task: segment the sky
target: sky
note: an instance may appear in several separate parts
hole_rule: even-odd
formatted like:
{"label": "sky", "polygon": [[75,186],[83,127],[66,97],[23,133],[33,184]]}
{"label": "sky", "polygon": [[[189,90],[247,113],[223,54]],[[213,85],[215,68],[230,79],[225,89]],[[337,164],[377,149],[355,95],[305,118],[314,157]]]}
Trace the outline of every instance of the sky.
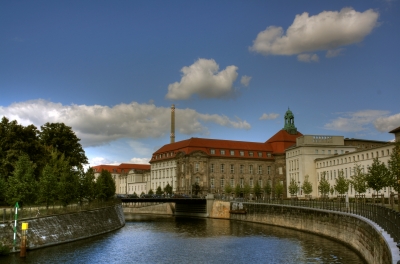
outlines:
{"label": "sky", "polygon": [[295,125],[301,133],[311,135],[338,135],[350,138],[390,141],[395,138],[389,131],[400,126],[400,0],[321,1],[317,0],[289,1],[177,1],[137,1],[16,1],[2,0],[0,4],[0,115],[24,125],[34,124],[38,129],[47,122],[61,122],[71,127],[79,138],[91,165],[129,163],[148,163],[153,152],[170,142],[170,106],[176,104],[176,141],[196,137],[257,142],[264,142],[284,127],[284,115],[288,108],[293,112]]}

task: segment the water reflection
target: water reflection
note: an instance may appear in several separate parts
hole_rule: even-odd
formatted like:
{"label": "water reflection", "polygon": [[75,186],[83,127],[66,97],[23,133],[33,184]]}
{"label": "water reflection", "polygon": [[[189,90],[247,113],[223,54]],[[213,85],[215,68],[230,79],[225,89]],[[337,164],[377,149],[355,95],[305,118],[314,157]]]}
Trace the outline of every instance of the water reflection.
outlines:
{"label": "water reflection", "polygon": [[163,216],[131,215],[125,227],[116,232],[72,243],[28,252],[27,260],[21,259],[16,255],[5,258],[0,258],[0,263],[222,263],[363,263],[362,259],[350,249],[336,242],[310,234],[287,229],[253,223],[235,221],[197,218],[186,218]]}

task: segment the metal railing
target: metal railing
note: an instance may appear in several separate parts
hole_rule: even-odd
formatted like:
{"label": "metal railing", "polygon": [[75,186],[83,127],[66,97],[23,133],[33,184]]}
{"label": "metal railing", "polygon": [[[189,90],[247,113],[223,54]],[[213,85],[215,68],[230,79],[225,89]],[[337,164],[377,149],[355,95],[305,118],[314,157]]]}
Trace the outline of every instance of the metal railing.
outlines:
{"label": "metal railing", "polygon": [[256,200],[248,200],[241,198],[237,199],[229,199],[224,201],[237,202],[241,202],[251,204],[259,204],[282,205],[328,210],[339,212],[348,213],[364,217],[374,222],[387,232],[393,239],[396,243],[400,242],[400,213],[384,206],[376,204],[361,202],[346,202],[342,199],[334,200],[297,200],[293,199],[289,200],[274,199]]}

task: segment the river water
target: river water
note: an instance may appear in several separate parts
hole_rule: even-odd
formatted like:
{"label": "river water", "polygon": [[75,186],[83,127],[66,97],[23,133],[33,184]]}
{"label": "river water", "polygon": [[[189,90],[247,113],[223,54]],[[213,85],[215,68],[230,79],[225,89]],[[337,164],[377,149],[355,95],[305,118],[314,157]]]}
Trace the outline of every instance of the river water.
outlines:
{"label": "river water", "polygon": [[5,257],[0,257],[0,263],[122,263],[279,263],[364,263],[363,259],[351,249],[335,241],[303,232],[266,225],[236,221],[196,218],[187,218],[164,216],[138,215],[131,215],[123,228],[114,232],[75,242],[36,250],[28,251],[26,259],[22,259],[16,254]]}

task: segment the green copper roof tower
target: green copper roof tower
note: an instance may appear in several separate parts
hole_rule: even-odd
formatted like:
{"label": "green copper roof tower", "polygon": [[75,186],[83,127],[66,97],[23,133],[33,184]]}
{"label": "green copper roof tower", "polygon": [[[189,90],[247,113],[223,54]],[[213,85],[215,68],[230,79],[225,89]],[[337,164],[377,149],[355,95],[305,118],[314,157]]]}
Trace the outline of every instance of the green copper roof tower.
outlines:
{"label": "green copper roof tower", "polygon": [[291,110],[288,107],[288,110],[286,112],[284,117],[285,123],[283,130],[287,131],[290,134],[297,134],[297,129],[294,124],[294,116]]}

